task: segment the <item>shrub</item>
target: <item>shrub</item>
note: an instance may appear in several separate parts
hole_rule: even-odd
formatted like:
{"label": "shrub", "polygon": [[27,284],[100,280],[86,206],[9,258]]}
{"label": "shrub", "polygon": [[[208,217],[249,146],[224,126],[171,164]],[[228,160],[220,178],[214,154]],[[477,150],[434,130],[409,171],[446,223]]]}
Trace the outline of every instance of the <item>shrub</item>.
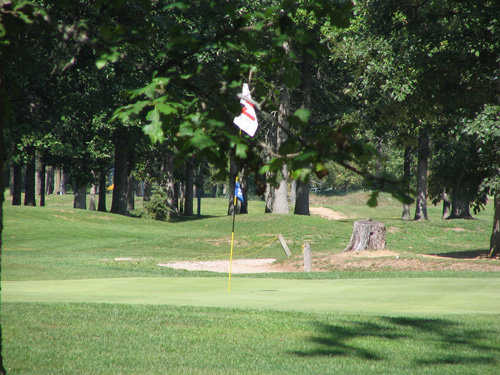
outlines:
{"label": "shrub", "polygon": [[154,189],[150,199],[145,205],[145,209],[148,215],[150,215],[153,219],[158,220],[164,221],[169,219],[172,210],[168,207],[167,202],[167,193],[160,188],[156,188],[158,189]]}

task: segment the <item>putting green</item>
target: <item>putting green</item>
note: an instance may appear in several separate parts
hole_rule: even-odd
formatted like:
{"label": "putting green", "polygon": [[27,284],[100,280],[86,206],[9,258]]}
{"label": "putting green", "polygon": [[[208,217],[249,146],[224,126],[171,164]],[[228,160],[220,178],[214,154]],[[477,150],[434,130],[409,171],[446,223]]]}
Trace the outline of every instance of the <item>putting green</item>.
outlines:
{"label": "putting green", "polygon": [[232,278],[231,294],[227,289],[227,278],[126,278],[38,281],[3,281],[2,300],[6,302],[66,302],[181,305],[315,312],[353,312],[395,314],[405,314],[496,313],[500,312],[500,278],[477,279],[463,278],[412,278],[388,279],[296,280],[253,278]]}

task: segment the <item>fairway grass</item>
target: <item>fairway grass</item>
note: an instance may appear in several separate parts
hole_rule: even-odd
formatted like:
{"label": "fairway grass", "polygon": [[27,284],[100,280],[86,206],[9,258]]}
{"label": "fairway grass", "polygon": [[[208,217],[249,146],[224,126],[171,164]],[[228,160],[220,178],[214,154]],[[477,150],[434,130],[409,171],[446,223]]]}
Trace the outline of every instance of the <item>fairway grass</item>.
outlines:
{"label": "fairway grass", "polygon": [[472,313],[495,314],[500,311],[499,278],[482,279],[478,278],[419,278],[373,279],[311,280],[294,280],[255,278],[243,278],[233,279],[230,293],[227,280],[223,278],[183,277],[185,278],[127,278],[50,281],[21,281],[3,282],[3,302],[71,302],[129,304],[163,304],[185,306],[201,306],[229,308],[311,312],[342,312],[380,314],[463,314]]}
{"label": "fairway grass", "polygon": [[414,316],[387,314],[374,315],[335,313],[306,313],[150,305],[82,304],[69,303],[5,303],[3,309],[6,368],[11,375],[77,375],[81,374],[110,375],[132,374],[137,375],[221,375],[225,374],[248,375],[359,375],[371,374],[390,375],[454,375],[458,374],[497,375],[499,366],[500,332],[497,315],[486,315]]}
{"label": "fairway grass", "polygon": [[[500,364],[500,272],[481,272],[497,261],[481,259],[462,261],[477,265],[474,269],[358,269],[327,268],[324,272],[296,272],[233,276],[229,294],[227,274],[211,272],[190,272],[159,267],[158,263],[180,260],[215,260],[228,258],[231,222],[225,199],[204,199],[202,211],[205,216],[184,218],[174,223],[157,222],[150,219],[71,209],[71,196],[49,196],[47,200],[48,207],[13,207],[5,204],[2,268],[2,325],[4,362],[9,375],[74,375],[78,374],[119,375],[125,374],[144,375],[168,374],[343,375],[450,375],[460,374],[497,375]],[[263,202],[249,201],[249,215],[239,215],[236,220],[235,258],[277,258],[279,264],[287,261],[278,242],[272,239],[283,233],[294,256],[301,257],[303,241],[310,241],[313,255],[338,254],[347,245],[356,219],[369,217],[384,222],[387,228],[387,249],[399,254],[399,260],[417,259],[422,254],[482,253],[488,249],[492,215],[491,204],[473,220],[439,220],[440,207],[429,207],[430,221],[407,222],[400,219],[401,205],[385,194],[376,210],[366,207],[367,192],[323,198],[317,204],[344,213],[350,219],[331,221],[313,216],[263,214]]]}

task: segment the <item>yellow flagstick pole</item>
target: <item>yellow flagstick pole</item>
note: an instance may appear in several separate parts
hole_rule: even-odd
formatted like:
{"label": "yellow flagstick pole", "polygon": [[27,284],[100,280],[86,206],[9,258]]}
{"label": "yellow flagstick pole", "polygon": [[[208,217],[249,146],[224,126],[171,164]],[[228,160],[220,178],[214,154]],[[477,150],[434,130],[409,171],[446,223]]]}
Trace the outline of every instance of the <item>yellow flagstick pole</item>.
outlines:
{"label": "yellow flagstick pole", "polygon": [[232,263],[234,244],[235,219],[236,211],[237,200],[236,191],[236,184],[238,181],[238,176],[236,176],[235,179],[235,188],[233,194],[234,194],[233,203],[233,208],[232,229],[231,241],[230,252],[229,268],[228,277],[228,291],[230,294],[231,290],[231,281],[232,267]]}

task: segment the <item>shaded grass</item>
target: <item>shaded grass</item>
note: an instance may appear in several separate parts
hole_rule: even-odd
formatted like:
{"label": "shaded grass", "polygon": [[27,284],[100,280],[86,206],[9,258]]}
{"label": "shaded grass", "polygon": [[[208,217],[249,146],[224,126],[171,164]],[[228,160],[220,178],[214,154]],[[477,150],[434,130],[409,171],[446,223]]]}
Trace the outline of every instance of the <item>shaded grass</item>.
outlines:
{"label": "shaded grass", "polygon": [[497,374],[500,350],[500,332],[497,315],[407,317],[389,314],[377,316],[332,313],[324,314],[186,307],[94,304],[38,304],[8,303],[3,305],[6,367],[11,374],[222,374],[430,374]]}

